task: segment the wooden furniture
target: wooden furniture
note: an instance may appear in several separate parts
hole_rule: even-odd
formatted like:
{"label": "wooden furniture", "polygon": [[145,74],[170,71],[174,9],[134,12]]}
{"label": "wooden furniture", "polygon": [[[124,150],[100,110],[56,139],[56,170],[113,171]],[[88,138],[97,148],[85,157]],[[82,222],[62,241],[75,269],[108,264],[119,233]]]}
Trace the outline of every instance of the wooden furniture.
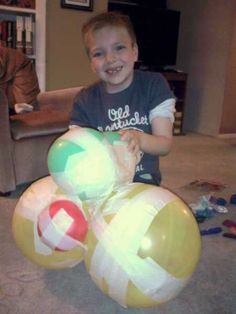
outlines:
{"label": "wooden furniture", "polygon": [[[45,59],[46,49],[45,47],[46,43],[46,0],[35,0],[35,8],[25,8],[19,7],[12,5],[0,5],[0,21],[9,21],[14,23],[14,27],[16,28],[16,24],[17,17],[23,17],[23,21],[27,17],[32,18],[33,24],[33,30],[32,28],[33,34],[32,38],[33,44],[33,54],[29,56],[35,64],[40,87],[41,91],[45,91],[45,75],[46,71],[45,67],[46,63]],[[16,29],[13,31],[13,36],[17,36],[17,34],[14,35],[14,32],[16,33]],[[1,42],[0,46],[5,43]],[[1,37],[3,36],[1,33]]]}
{"label": "wooden furniture", "polygon": [[161,72],[168,82],[172,91],[173,91],[177,99],[176,104],[176,109],[174,126],[173,133],[175,135],[183,135],[183,124],[184,118],[185,104],[185,100],[187,81],[187,77],[188,77],[187,73],[174,71],[163,71],[165,72]]}

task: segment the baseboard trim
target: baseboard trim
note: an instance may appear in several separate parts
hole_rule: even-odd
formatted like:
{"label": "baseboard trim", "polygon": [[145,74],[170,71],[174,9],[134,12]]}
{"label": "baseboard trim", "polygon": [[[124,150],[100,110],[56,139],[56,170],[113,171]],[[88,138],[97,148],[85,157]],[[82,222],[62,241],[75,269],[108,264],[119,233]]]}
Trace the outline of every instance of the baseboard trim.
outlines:
{"label": "baseboard trim", "polygon": [[220,134],[216,137],[223,138],[236,138],[236,133],[229,133],[225,134]]}

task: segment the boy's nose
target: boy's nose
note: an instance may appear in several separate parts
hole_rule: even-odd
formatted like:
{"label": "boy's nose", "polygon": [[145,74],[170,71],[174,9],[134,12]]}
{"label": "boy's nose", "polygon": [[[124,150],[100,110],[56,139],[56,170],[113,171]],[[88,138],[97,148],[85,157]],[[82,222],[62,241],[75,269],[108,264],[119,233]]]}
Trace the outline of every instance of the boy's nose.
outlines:
{"label": "boy's nose", "polygon": [[106,56],[106,62],[109,63],[113,63],[115,60],[115,55],[112,53],[107,53]]}

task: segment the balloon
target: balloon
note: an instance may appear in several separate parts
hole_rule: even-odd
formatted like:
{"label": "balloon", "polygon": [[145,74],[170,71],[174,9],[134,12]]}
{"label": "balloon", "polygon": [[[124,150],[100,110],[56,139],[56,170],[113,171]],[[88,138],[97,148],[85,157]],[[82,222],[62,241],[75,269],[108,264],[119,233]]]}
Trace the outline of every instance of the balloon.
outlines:
{"label": "balloon", "polygon": [[67,251],[72,249],[80,244],[80,242],[83,242],[87,233],[88,225],[87,221],[85,217],[78,206],[74,203],[68,200],[58,200],[53,202],[39,214],[37,227],[39,236],[42,241],[54,250],[63,251]]}
{"label": "balloon", "polygon": [[126,142],[121,141],[119,133],[113,132],[101,132],[85,128],[73,128],[55,141],[48,152],[48,166],[51,175],[35,182],[23,193],[16,206],[13,217],[13,233],[16,243],[23,254],[38,265],[54,269],[73,267],[84,259],[87,270],[95,284],[108,296],[125,307],[151,307],[167,302],[178,295],[187,284],[196,268],[199,259],[201,247],[200,232],[196,221],[190,209],[178,196],[166,189],[142,183],[131,183],[135,172],[136,157],[128,151]]}
{"label": "balloon", "polygon": [[160,187],[139,183],[135,183],[124,186],[105,200],[98,210],[90,213],[90,229],[87,235],[86,242],[88,249],[85,258],[86,267],[93,280],[104,293],[125,307],[149,307],[166,302],[173,298],[185,287],[196,267],[200,253],[200,238],[199,229],[193,214],[185,203],[173,193]]}
{"label": "balloon", "polygon": [[128,152],[126,142],[120,140],[120,136],[118,133],[110,132],[105,135],[102,133],[92,129],[75,127],[70,130],[60,137],[54,142],[49,150],[48,157],[48,165],[49,171],[55,182],[67,193],[73,195],[78,195],[82,201],[96,199],[106,197],[115,189],[122,184],[132,181],[135,171],[135,156]]}
{"label": "balloon", "polygon": [[[83,211],[83,207],[79,198],[66,195],[54,182],[50,176],[48,176],[35,182],[27,188],[20,198],[16,206],[13,216],[13,221],[12,225],[14,238],[17,245],[22,253],[33,262],[41,266],[51,269],[58,269],[72,267],[84,259],[84,255],[85,245],[78,240],[83,240],[83,235],[81,239],[77,238],[72,247],[66,251],[59,251],[45,244],[45,238],[43,242],[38,229],[38,222],[40,217],[52,207],[56,204],[58,205],[64,203],[72,205],[74,211],[75,213],[75,208],[79,208],[79,216],[80,222]],[[60,236],[60,241],[63,236],[58,230],[52,234],[58,240],[58,233]],[[66,216],[62,205],[61,210],[61,214],[68,223],[68,216]],[[58,227],[56,226],[53,231],[55,231]],[[62,245],[59,241],[58,246]]]}

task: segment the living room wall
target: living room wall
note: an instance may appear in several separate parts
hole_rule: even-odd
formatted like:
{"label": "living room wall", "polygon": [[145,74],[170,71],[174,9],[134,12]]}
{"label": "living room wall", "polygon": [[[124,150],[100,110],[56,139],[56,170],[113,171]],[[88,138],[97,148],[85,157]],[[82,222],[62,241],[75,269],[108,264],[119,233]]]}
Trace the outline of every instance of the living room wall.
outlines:
{"label": "living room wall", "polygon": [[90,68],[89,62],[84,50],[80,33],[82,24],[91,16],[101,11],[107,10],[107,0],[93,0],[93,12],[61,8],[59,0],[47,0],[46,33],[46,90],[51,90],[59,88],[63,88],[89,84],[96,79]]}
{"label": "living room wall", "polygon": [[[190,131],[216,136],[223,130],[222,123],[226,123],[236,117],[236,107],[232,100],[230,104],[225,101],[225,91],[227,72],[229,69],[229,58],[231,46],[235,16],[235,0],[193,0],[189,1],[181,0],[167,0],[169,8],[181,11],[181,21],[179,39],[177,67],[189,74],[188,80],[184,126],[185,131]],[[231,129],[227,128],[227,133],[236,133],[235,121],[233,129],[233,123],[231,123]],[[221,119],[224,112],[224,120]],[[234,81],[236,80],[236,75]]]}
{"label": "living room wall", "polygon": [[229,56],[227,64],[226,79],[224,98],[221,123],[220,130],[220,134],[236,134],[236,107],[235,103],[236,97],[236,87],[235,89],[236,83],[236,13],[234,19],[234,24],[229,53]]}

